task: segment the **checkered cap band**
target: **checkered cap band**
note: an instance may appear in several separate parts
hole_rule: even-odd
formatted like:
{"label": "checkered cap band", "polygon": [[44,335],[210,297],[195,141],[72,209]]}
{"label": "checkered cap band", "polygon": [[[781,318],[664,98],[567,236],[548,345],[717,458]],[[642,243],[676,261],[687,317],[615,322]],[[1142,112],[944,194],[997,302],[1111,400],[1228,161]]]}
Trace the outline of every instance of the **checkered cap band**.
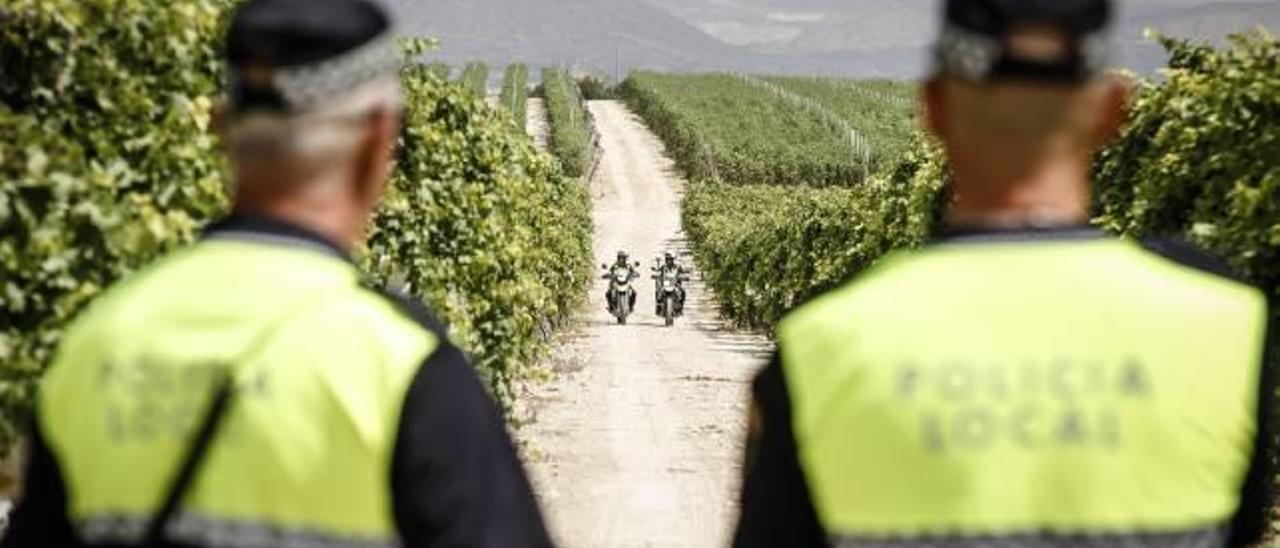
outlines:
{"label": "checkered cap band", "polygon": [[[304,111],[347,93],[360,86],[383,76],[395,74],[402,67],[402,60],[393,34],[389,32],[345,54],[316,63],[275,69],[270,76],[270,90],[279,96],[289,111]],[[234,68],[230,72],[230,83],[233,88],[249,85]]]}
{"label": "checkered cap band", "polygon": [[[1011,57],[1000,40],[989,35],[973,31],[954,24],[946,24],[941,32],[935,48],[935,71],[940,74],[975,82],[986,81],[1002,77],[1028,76],[1028,74],[1006,73],[1010,67],[1026,67],[1032,64]],[[1050,75],[1052,79],[1077,80],[1105,69],[1111,59],[1111,42],[1104,30],[1079,36],[1072,52],[1072,59],[1059,65],[1037,67],[1036,76]]]}
{"label": "checkered cap band", "polygon": [[938,42],[936,53],[938,72],[967,80],[976,81],[985,80],[999,61],[1002,53],[999,41],[988,36],[970,31],[955,25],[948,25],[943,28]]}

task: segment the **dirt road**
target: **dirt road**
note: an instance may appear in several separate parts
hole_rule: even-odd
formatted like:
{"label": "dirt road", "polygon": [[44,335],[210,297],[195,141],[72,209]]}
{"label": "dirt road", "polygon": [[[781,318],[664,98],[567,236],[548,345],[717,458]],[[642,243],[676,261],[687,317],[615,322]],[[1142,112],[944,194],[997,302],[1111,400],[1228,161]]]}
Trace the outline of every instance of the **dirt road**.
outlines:
{"label": "dirt road", "polygon": [[[528,445],[531,471],[554,535],[567,548],[700,547],[726,546],[735,513],[749,379],[766,358],[770,347],[765,339],[723,328],[696,275],[691,283],[688,315],[668,329],[654,313],[653,285],[647,276],[637,282],[640,295],[631,325],[617,326],[604,308],[605,281],[597,280],[581,332],[558,350],[553,362],[560,371],[556,381],[535,390],[534,422],[521,430],[521,438]],[[619,249],[626,249],[647,270],[654,256],[666,250],[682,251],[678,204],[681,183],[656,138],[619,102],[593,102],[590,107],[601,133],[604,157],[592,186],[595,203],[595,249],[598,261],[611,260]]]}
{"label": "dirt road", "polygon": [[548,136],[549,130],[544,100],[540,98],[529,97],[526,103],[526,131],[530,134],[539,150],[546,151],[548,143]]}

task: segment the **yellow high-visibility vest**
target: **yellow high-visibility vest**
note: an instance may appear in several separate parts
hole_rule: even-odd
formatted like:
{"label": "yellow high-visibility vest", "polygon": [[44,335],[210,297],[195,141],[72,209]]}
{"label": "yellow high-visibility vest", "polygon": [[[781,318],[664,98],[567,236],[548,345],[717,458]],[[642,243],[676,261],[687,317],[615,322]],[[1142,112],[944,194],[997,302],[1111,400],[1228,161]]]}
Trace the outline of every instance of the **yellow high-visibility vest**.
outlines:
{"label": "yellow high-visibility vest", "polygon": [[781,359],[793,407],[793,425],[800,459],[820,521],[834,538],[872,539],[1052,533],[1077,534],[1211,530],[1224,526],[1236,511],[1254,447],[1267,315],[1265,294],[1246,285],[1168,260],[1130,241],[1096,238],[1041,242],[988,242],[980,245],[946,244],[892,256],[848,285],[800,309],[780,326]]}
{"label": "yellow high-visibility vest", "polygon": [[314,250],[215,237],[166,259],[127,280],[94,303],[71,328],[39,392],[40,425],[66,481],[70,515],[84,542],[125,544],[140,541],[207,408],[220,374],[233,373],[237,393],[183,506],[170,528],[172,540],[224,546],[330,546],[377,547],[397,545],[390,488],[391,461],[402,404],[415,373],[442,341],[379,294],[359,287],[357,269],[344,259]]}

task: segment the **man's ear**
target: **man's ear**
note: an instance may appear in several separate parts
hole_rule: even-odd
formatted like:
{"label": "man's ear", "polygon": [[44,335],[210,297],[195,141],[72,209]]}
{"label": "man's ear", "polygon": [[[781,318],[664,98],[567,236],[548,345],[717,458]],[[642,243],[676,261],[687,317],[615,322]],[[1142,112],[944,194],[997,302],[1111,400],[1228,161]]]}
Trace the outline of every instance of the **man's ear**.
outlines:
{"label": "man's ear", "polygon": [[1114,141],[1120,134],[1128,120],[1129,107],[1132,83],[1128,78],[1122,75],[1108,75],[1098,85],[1102,86],[1099,92],[1099,106],[1101,114],[1095,136],[1095,148],[1102,148]]}
{"label": "man's ear", "polygon": [[921,88],[921,97],[924,107],[924,122],[925,129],[939,139],[944,139],[949,130],[949,121],[947,117],[947,110],[945,96],[945,83],[941,78],[933,77],[925,80]]}
{"label": "man's ear", "polygon": [[385,106],[374,110],[368,115],[362,146],[355,163],[355,178],[357,187],[355,190],[362,202],[374,205],[380,199],[392,169],[392,160],[399,131],[398,113]]}

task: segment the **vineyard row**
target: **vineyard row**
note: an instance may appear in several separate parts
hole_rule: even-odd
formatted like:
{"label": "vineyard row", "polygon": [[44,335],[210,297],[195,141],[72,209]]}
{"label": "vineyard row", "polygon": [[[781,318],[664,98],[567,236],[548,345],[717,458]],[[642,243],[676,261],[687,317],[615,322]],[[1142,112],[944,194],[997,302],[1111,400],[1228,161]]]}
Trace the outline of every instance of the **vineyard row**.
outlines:
{"label": "vineyard row", "polygon": [[499,104],[511,117],[513,122],[520,128],[525,128],[527,122],[528,74],[528,66],[516,63],[508,66],[504,74]]}
{"label": "vineyard row", "polygon": [[[104,288],[160,256],[190,243],[204,224],[227,211],[223,163],[209,128],[221,80],[218,39],[231,0],[182,0],[120,3],[109,0],[81,0],[74,2],[29,2],[7,14],[0,40],[0,71],[7,79],[0,88],[0,178],[7,183],[0,187],[0,454],[6,454],[31,404],[36,380],[50,359],[66,324]],[[452,336],[467,350],[500,402],[513,402],[512,382],[526,376],[546,347],[548,330],[573,310],[590,280],[590,222],[588,193],[580,180],[564,176],[556,161],[536,151],[527,135],[472,92],[442,77],[440,66],[413,65],[404,72],[405,123],[397,165],[386,200],[358,257],[369,282],[403,281],[450,325]],[[427,45],[417,40],[408,45],[410,59],[422,55]],[[169,55],[135,55],[160,49]]]}
{"label": "vineyard row", "polygon": [[559,159],[568,176],[590,179],[600,158],[599,137],[592,117],[577,83],[564,67],[550,67],[543,70],[541,88],[545,101],[550,129],[549,144],[551,152]]}
{"label": "vineyard row", "polygon": [[[905,109],[893,98],[910,96],[901,84],[847,82],[812,78],[767,78],[769,83],[812,101],[880,139],[893,154],[881,153],[877,171],[858,185],[820,170],[797,169],[792,159],[805,154],[812,163],[819,157],[804,144],[831,134],[830,128],[796,122],[794,126],[810,133],[808,139],[779,130],[770,119],[797,116],[795,101],[722,75],[665,75],[635,72],[622,87],[629,103],[660,138],[690,182],[684,202],[684,225],[693,243],[695,257],[711,289],[718,295],[724,315],[744,325],[770,329],[789,310],[873,265],[888,251],[926,243],[944,205],[945,164],[938,150],[918,131],[915,108]],[[1245,277],[1280,300],[1280,165],[1273,161],[1280,142],[1280,44],[1273,36],[1239,36],[1224,48],[1164,39],[1173,60],[1163,80],[1137,82],[1129,125],[1118,141],[1100,153],[1094,165],[1096,225],[1134,238],[1155,235],[1180,237],[1220,255]],[[752,149],[765,165],[741,166],[733,151]],[[731,131],[740,133],[736,142],[725,136]],[[771,147],[793,151],[767,154]]]}

